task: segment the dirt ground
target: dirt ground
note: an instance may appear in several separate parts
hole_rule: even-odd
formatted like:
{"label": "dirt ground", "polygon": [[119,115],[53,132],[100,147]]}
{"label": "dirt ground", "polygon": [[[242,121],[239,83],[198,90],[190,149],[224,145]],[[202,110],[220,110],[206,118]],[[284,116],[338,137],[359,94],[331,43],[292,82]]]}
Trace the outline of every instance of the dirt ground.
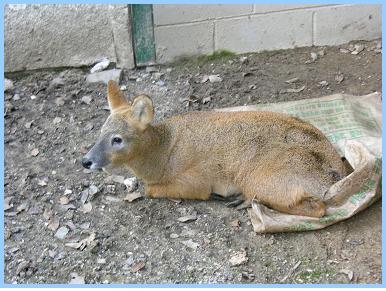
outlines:
{"label": "dirt ground", "polygon": [[[257,234],[253,232],[247,212],[229,208],[221,201],[181,201],[141,199],[130,202],[122,200],[128,191],[117,177],[114,182],[104,173],[90,173],[82,168],[79,160],[97,138],[101,126],[108,115],[105,84],[86,84],[87,70],[68,69],[57,71],[39,71],[8,76],[14,83],[14,89],[5,94],[5,249],[5,283],[67,283],[71,281],[92,283],[381,283],[381,201],[376,203],[368,209],[348,220],[319,231],[295,233]],[[247,104],[267,103],[318,97],[341,92],[359,95],[381,90],[381,54],[376,46],[378,42],[356,42],[338,47],[316,47],[232,56],[221,54],[211,58],[189,59],[167,66],[157,67],[157,72],[148,72],[144,69],[125,71],[121,83],[127,87],[126,93],[130,98],[143,91],[154,98],[157,121],[188,110],[203,110]],[[240,266],[231,266],[229,260],[233,253],[244,249],[249,260]],[[343,48],[351,49],[358,43],[365,44],[365,49],[357,55],[339,50]],[[219,74],[223,81],[215,83],[205,81],[204,75]],[[304,85],[305,89],[298,93],[282,93],[286,88],[298,88]],[[192,214],[196,219],[181,223],[178,218]],[[320,53],[315,61],[311,63],[311,52]],[[284,82],[295,77],[300,79],[292,85]],[[87,192],[90,205],[82,206]],[[343,82],[335,76],[344,74]],[[235,220],[239,220],[241,225],[235,226]],[[130,173],[124,173],[125,178],[130,177]],[[144,191],[141,183],[138,191]]]}

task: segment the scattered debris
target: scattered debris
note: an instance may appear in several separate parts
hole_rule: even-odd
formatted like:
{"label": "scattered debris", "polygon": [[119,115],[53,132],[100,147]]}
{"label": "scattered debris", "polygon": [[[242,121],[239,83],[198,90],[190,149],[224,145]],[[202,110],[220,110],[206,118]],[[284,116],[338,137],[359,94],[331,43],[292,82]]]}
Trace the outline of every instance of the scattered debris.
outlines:
{"label": "scattered debris", "polygon": [[122,85],[120,88],[121,91],[126,91],[127,90],[127,86],[126,85]]}
{"label": "scattered debris", "polygon": [[125,179],[123,182],[123,183],[126,187],[128,191],[129,192],[133,192],[136,188],[137,190],[138,185],[138,181],[136,177],[132,177]]}
{"label": "scattered debris", "polygon": [[139,271],[145,267],[145,261],[138,261],[138,262],[134,264],[131,268],[132,273],[133,272],[137,272]]}
{"label": "scattered debris", "polygon": [[94,73],[87,75],[86,80],[87,83],[103,83],[107,84],[109,80],[112,80],[116,82],[117,83],[119,83],[121,78],[122,72],[122,70],[118,69],[113,69],[111,70],[103,71]]}
{"label": "scattered debris", "polygon": [[170,233],[170,238],[175,239],[179,237],[179,235],[174,233],[172,233],[171,235]]}
{"label": "scattered debris", "polygon": [[296,77],[285,81],[287,84],[291,84],[299,81],[299,79],[300,78]]}
{"label": "scattered debris", "polygon": [[68,189],[65,189],[64,194],[64,195],[68,195],[72,194],[72,190]]}
{"label": "scattered debris", "polygon": [[5,78],[4,83],[4,92],[12,90],[14,86],[12,81],[8,79]]}
{"label": "scattered debris", "polygon": [[115,185],[106,185],[106,191],[107,193],[111,193],[112,194],[116,192],[116,188]]}
{"label": "scattered debris", "polygon": [[301,261],[298,261],[290,270],[280,281],[281,282],[283,282],[287,280],[296,270],[300,265],[301,263]]}
{"label": "scattered debris", "polygon": [[304,90],[307,87],[304,85],[298,88],[292,88],[281,90],[280,91],[281,94],[288,93],[298,93]]}
{"label": "scattered debris", "polygon": [[61,226],[63,227],[60,227],[57,231],[54,236],[59,239],[64,239],[67,234],[68,234],[69,230],[66,226]]}
{"label": "scattered debris", "polygon": [[248,259],[247,254],[245,249],[243,249],[240,251],[234,252],[229,260],[231,266],[238,266],[243,264],[248,261]]}
{"label": "scattered debris", "polygon": [[39,150],[36,148],[31,151],[31,156],[37,157],[35,156],[39,155]]}
{"label": "scattered debris", "polygon": [[39,178],[37,184],[42,187],[43,187],[47,186],[48,182],[48,180],[49,180],[47,176],[46,176]]}
{"label": "scattered debris", "polygon": [[358,44],[354,45],[354,50],[350,53],[353,55],[357,55],[362,52],[365,48],[366,47],[362,44]]}
{"label": "scattered debris", "polygon": [[198,243],[194,242],[190,239],[190,240],[180,242],[189,248],[193,250],[196,250],[200,245]]}
{"label": "scattered debris", "polygon": [[92,101],[92,97],[88,95],[84,96],[81,98],[81,103],[85,103],[83,104],[89,105],[91,102]]}
{"label": "scattered debris", "polygon": [[194,221],[197,220],[197,215],[195,212],[194,214],[181,217],[176,220],[183,223]]}
{"label": "scattered debris", "polygon": [[84,276],[81,276],[76,273],[71,273],[71,279],[69,283],[70,284],[85,284],[85,281]]}
{"label": "scattered debris", "polygon": [[32,100],[34,100],[38,97],[35,95],[31,95],[30,98]]}
{"label": "scattered debris", "polygon": [[103,58],[101,61],[96,64],[91,68],[90,73],[94,73],[103,71],[104,70],[109,66],[110,62],[107,58]]}
{"label": "scattered debris", "polygon": [[352,281],[354,276],[354,274],[352,270],[344,269],[341,270],[337,273],[341,273],[347,275],[349,281]]}

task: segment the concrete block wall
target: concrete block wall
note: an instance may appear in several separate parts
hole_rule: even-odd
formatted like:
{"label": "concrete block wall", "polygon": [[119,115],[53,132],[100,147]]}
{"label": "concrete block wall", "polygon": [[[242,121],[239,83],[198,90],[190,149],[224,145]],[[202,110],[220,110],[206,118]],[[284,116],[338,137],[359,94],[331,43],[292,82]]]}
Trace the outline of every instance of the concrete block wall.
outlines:
{"label": "concrete block wall", "polygon": [[54,4],[40,5],[10,4],[5,6],[4,54],[5,66],[5,72],[11,72],[54,67],[91,65],[105,56],[119,67],[130,68],[134,67],[133,51],[129,18],[129,5],[60,5]]}
{"label": "concrete block wall", "polygon": [[161,63],[169,62],[182,56],[209,54],[217,50],[225,49],[237,53],[257,52],[264,50],[286,49],[304,46],[321,45],[337,45],[354,40],[369,40],[381,37],[381,5],[377,4],[333,5],[304,5],[282,4],[245,4],[235,5],[231,4],[189,5],[163,5],[153,5],[155,43],[156,47],[157,61]]}

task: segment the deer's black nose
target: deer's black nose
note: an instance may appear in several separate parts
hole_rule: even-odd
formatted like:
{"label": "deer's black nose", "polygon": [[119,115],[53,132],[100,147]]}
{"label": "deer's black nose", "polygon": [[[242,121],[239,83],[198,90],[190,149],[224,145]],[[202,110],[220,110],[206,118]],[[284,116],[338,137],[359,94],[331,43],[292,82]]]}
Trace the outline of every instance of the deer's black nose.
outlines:
{"label": "deer's black nose", "polygon": [[91,165],[92,167],[93,162],[87,158],[85,156],[82,160],[82,164],[84,168],[89,169],[90,169]]}

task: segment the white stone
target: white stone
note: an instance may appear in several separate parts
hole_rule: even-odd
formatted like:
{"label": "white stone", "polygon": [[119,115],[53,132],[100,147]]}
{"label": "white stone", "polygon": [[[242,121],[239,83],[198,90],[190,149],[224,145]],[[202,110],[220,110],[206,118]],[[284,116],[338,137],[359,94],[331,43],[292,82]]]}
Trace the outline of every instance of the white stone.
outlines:
{"label": "white stone", "polygon": [[118,83],[120,83],[119,82],[121,78],[122,70],[118,69],[111,69],[113,70],[101,71],[103,72],[98,72],[91,74],[87,75],[86,80],[86,82],[91,83],[103,83],[107,84],[109,80],[113,80]]}

